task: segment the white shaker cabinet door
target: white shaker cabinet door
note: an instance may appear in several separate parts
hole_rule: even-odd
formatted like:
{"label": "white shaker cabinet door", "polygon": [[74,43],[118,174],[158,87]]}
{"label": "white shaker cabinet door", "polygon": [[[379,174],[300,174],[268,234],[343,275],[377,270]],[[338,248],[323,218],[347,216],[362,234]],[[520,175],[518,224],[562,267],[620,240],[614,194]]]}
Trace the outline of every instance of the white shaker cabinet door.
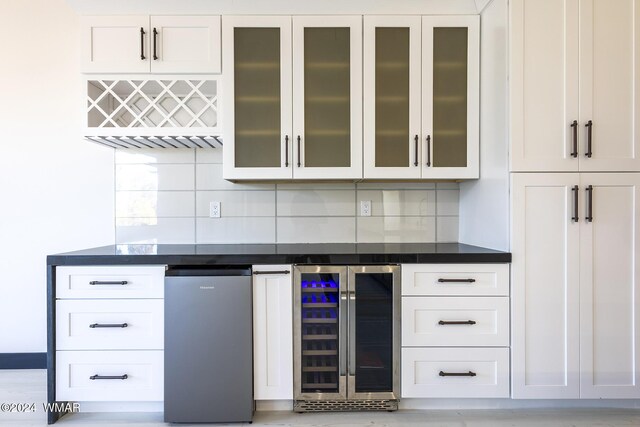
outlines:
{"label": "white shaker cabinet door", "polygon": [[584,195],[585,219],[581,217],[580,322],[581,333],[580,350],[581,377],[580,398],[640,398],[640,347],[638,343],[638,332],[640,328],[640,302],[639,256],[640,236],[638,229],[640,218],[640,174],[581,174],[581,191]]}
{"label": "white shaker cabinet door", "polygon": [[580,171],[640,171],[640,140],[638,132],[638,124],[640,120],[640,77],[639,64],[640,48],[640,2],[636,0],[581,0],[580,5],[580,128],[581,140]]}
{"label": "white shaker cabinet door", "polygon": [[579,167],[577,138],[581,137],[584,126],[579,123],[579,33],[578,12],[579,0],[510,0],[510,53],[511,157],[511,171],[577,171]]}
{"label": "white shaker cabinet door", "polygon": [[572,219],[581,214],[575,212],[575,196],[580,194],[573,189],[579,184],[579,174],[512,174],[512,217],[511,246],[513,254],[511,283],[512,287],[512,398],[537,399],[579,398],[579,223]]}
{"label": "white shaker cabinet door", "polygon": [[150,36],[151,42],[151,71],[155,73],[221,73],[221,39],[220,16],[151,16]]}
{"label": "white shaker cabinet door", "polygon": [[254,399],[260,400],[293,399],[293,344],[292,319],[293,314],[292,303],[292,277],[290,265],[253,266],[253,275],[254,371]]}
{"label": "white shaker cabinet door", "polygon": [[150,73],[150,49],[149,16],[142,16],[88,16],[82,17],[82,71],[86,73]]}

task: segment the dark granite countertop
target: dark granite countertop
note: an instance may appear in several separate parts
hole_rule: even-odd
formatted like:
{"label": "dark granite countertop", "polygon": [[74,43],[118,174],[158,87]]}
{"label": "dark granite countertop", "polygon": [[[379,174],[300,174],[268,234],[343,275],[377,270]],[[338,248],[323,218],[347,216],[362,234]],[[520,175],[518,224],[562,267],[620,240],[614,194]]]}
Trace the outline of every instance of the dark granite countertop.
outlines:
{"label": "dark granite countertop", "polygon": [[47,256],[47,265],[122,265],[145,264],[190,265],[214,265],[289,264],[330,264],[343,265],[366,264],[425,263],[511,263],[511,253],[457,243],[435,243],[415,244],[411,243],[363,244],[349,244],[340,243],[336,244],[144,244],[112,245]]}

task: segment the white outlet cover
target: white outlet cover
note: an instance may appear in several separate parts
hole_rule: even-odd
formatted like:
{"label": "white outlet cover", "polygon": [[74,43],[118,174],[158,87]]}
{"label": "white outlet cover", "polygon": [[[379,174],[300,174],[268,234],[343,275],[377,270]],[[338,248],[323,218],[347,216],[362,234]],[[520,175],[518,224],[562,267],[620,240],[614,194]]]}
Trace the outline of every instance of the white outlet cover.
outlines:
{"label": "white outlet cover", "polygon": [[361,201],[360,204],[360,216],[371,216],[371,203],[373,203],[369,200],[365,200],[367,201]]}
{"label": "white outlet cover", "polygon": [[213,201],[211,202],[210,203],[210,209],[209,216],[212,218],[220,218],[221,216],[221,202],[219,201]]}

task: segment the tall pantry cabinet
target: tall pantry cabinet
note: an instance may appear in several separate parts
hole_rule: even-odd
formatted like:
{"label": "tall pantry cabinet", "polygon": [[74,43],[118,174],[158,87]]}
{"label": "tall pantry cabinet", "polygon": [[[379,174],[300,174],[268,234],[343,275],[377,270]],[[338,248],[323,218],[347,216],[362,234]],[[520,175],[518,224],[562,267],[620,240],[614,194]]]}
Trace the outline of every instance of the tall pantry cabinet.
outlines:
{"label": "tall pantry cabinet", "polygon": [[640,173],[638,126],[638,57],[640,0],[510,0],[511,209],[512,291],[512,397],[517,398],[640,398],[640,364],[638,334],[640,312],[638,267],[639,263]]}

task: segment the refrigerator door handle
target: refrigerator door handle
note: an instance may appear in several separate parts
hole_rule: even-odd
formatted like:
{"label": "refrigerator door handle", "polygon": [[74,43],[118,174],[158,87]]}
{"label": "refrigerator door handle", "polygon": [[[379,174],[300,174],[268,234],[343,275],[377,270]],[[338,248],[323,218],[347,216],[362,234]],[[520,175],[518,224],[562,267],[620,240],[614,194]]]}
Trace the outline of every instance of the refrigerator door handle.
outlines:
{"label": "refrigerator door handle", "polygon": [[349,297],[349,344],[348,348],[349,362],[348,371],[350,376],[356,376],[356,297],[355,290],[350,292]]}

